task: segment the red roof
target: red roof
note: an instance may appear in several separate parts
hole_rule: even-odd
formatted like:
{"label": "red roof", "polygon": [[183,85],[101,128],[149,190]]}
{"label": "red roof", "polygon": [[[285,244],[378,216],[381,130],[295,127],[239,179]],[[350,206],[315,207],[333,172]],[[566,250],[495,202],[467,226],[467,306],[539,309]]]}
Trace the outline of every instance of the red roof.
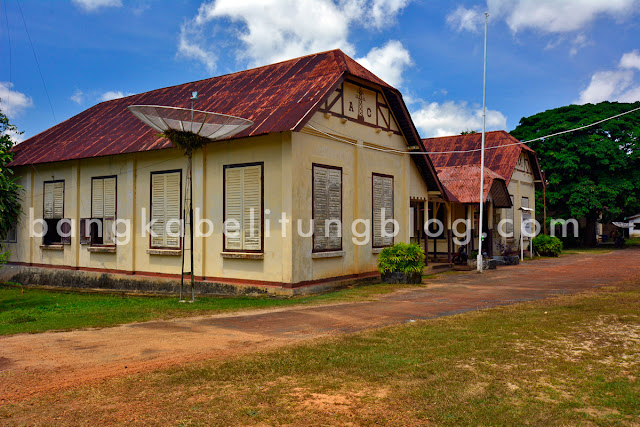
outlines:
{"label": "red roof", "polygon": [[[437,168],[438,177],[445,188],[449,201],[457,202],[466,204],[477,203],[479,198],[480,168],[477,166],[466,165],[462,166],[456,166]],[[511,207],[510,199],[506,183],[504,179],[496,173],[485,167],[483,191],[483,202],[485,202],[490,193],[496,207]]]}
{"label": "red roof", "polygon": [[127,110],[127,106],[139,104],[162,105],[189,108],[191,91],[198,91],[197,109],[242,117],[251,120],[256,124],[231,138],[238,138],[300,129],[322,100],[331,93],[345,75],[352,75],[380,85],[384,90],[397,91],[339,50],[332,50],[253,69],[156,90],[100,103],[14,147],[14,159],[10,166],[42,163],[153,150],[171,147],[170,141],[157,137],[157,132],[140,121]]}
{"label": "red roof", "polygon": [[[509,183],[521,152],[529,156],[535,179],[541,181],[541,172],[535,151],[526,145],[521,143],[506,131],[493,131],[485,133],[485,166],[505,179],[505,183]],[[427,138],[422,140],[432,162],[436,169],[448,167],[471,165],[480,166],[480,154],[482,133],[433,138]],[[460,153],[450,153],[453,151],[468,151]],[[442,154],[432,154],[435,152],[442,152]]]}

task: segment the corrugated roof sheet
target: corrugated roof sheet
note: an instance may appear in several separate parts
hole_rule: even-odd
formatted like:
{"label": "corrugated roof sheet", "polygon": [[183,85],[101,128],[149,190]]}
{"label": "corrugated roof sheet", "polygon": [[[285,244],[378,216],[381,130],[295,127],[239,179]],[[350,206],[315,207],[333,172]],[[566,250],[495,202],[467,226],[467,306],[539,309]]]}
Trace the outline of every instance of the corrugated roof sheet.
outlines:
{"label": "corrugated roof sheet", "polygon": [[15,156],[11,166],[51,162],[169,148],[171,142],[157,136],[157,132],[141,122],[127,110],[126,106],[138,104],[164,105],[189,108],[191,91],[198,91],[197,109],[242,117],[251,120],[256,124],[231,138],[239,138],[297,129],[313,114],[318,104],[326,97],[346,73],[375,83],[388,90],[397,91],[339,50],[332,50],[253,69],[165,88],[100,103],[14,147]]}
{"label": "corrugated roof sheet", "polygon": [[[524,144],[520,144],[518,140],[505,131],[494,131],[485,133],[485,148],[502,147],[485,150],[485,166],[505,179],[505,183],[509,183],[521,152],[527,153],[536,179],[542,181],[540,167],[534,150]],[[436,168],[472,165],[480,166],[481,132],[472,134],[422,139],[426,150],[431,153],[438,152],[477,150],[472,152],[456,153],[428,154]]]}
{"label": "corrugated roof sheet", "polygon": [[[468,204],[477,203],[479,199],[480,169],[478,166],[468,165],[459,166],[443,167],[437,168],[438,177],[443,185],[450,201]],[[505,180],[496,173],[485,167],[483,191],[483,202],[485,202],[490,194],[496,207],[510,207],[511,205],[507,187]]]}

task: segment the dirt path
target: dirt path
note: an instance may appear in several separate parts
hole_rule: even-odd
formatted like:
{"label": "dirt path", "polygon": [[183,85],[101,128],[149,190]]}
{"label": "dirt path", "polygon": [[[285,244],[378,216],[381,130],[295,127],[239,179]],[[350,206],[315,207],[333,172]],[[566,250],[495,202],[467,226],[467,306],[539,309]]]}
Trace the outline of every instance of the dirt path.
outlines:
{"label": "dirt path", "polygon": [[219,358],[266,349],[333,334],[352,333],[360,330],[405,322],[409,320],[442,316],[499,305],[544,298],[555,294],[578,292],[640,276],[640,248],[597,255],[582,254],[538,261],[512,267],[504,267],[479,275],[473,272],[467,274],[441,275],[420,287],[401,290],[380,297],[375,301],[245,312],[241,313],[146,322],[102,329],[17,335],[0,338],[0,403],[19,400],[38,394],[113,377],[210,358]]}

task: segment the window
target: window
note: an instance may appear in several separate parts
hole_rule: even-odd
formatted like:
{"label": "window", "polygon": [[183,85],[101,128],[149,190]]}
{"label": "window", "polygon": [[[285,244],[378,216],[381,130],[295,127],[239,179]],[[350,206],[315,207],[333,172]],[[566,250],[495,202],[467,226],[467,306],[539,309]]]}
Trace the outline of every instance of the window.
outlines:
{"label": "window", "polygon": [[151,220],[157,221],[150,227],[156,236],[151,235],[150,245],[152,249],[179,249],[181,246],[181,201],[182,197],[181,184],[182,171],[168,171],[164,172],[151,172]]}
{"label": "window", "polygon": [[510,221],[505,224],[505,230],[507,235],[513,237],[512,234],[514,231],[514,196],[510,195],[511,203],[511,207],[507,208],[506,213],[506,219]]}
{"label": "window", "polygon": [[15,225],[13,225],[8,231],[6,236],[2,237],[0,237],[0,242],[5,243],[16,243],[17,241],[17,230]]}
{"label": "window", "polygon": [[224,166],[224,220],[225,224],[224,251],[262,252],[263,248],[263,163],[253,163],[251,164],[228,165]]}
{"label": "window", "polygon": [[338,167],[313,164],[312,169],[312,204],[313,230],[313,252],[334,251],[342,250],[342,168]]}
{"label": "window", "polygon": [[92,178],[91,209],[91,219],[81,219],[80,223],[81,235],[81,244],[102,245],[111,246],[115,245],[113,230],[113,225],[116,219],[117,189],[117,180],[115,176]]}
{"label": "window", "polygon": [[[373,247],[377,248],[393,245],[394,237],[393,238],[394,226],[393,220],[394,218],[394,203],[393,176],[374,173],[372,177],[372,201],[373,212],[372,216],[373,220]],[[389,221],[384,224],[386,236],[383,236],[382,227],[384,221]]]}
{"label": "window", "polygon": [[43,238],[43,245],[58,245],[71,243],[70,226],[70,219],[64,219],[64,180],[44,182],[43,203],[43,216],[47,226],[47,231]]}

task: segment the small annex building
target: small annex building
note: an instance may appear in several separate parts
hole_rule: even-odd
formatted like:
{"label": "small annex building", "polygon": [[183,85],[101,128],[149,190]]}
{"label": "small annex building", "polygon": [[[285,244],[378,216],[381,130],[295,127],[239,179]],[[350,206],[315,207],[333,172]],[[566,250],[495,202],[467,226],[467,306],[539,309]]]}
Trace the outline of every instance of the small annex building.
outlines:
{"label": "small annex building", "polygon": [[[542,174],[535,151],[515,138],[505,131],[485,132],[485,176],[483,200],[484,205],[483,232],[487,233],[484,250],[491,256],[507,251],[517,251],[520,246],[520,224],[529,214],[522,207],[535,210],[535,188],[541,189],[543,184]],[[425,246],[429,256],[435,259],[450,259],[450,253],[458,249],[453,240],[453,225],[457,219],[464,219],[471,223],[473,239],[466,245],[468,254],[478,249],[480,165],[482,133],[422,139],[445,190],[446,197],[433,196],[428,203],[428,217],[440,219],[447,226]],[[498,226],[504,218],[512,221],[503,223],[503,232],[511,237],[500,236]],[[459,233],[464,232],[465,226],[459,220],[457,227]],[[525,241],[525,250],[529,243]]]}
{"label": "small annex building", "polygon": [[[155,90],[100,103],[14,147],[13,168],[24,191],[23,202],[24,217],[7,246],[11,252],[10,263],[0,274],[6,279],[65,285],[152,290],[174,289],[181,272],[180,220],[187,159],[184,153],[128,112],[129,105],[162,105],[189,108],[191,93],[198,91],[196,109],[241,117],[254,121],[254,125],[226,140],[211,142],[193,154],[193,204],[197,218],[211,219],[213,231],[194,240],[195,273],[199,291],[297,292],[304,287],[377,277],[376,258],[382,247],[410,239],[411,199],[427,203],[430,197],[446,197],[428,155],[404,155],[409,146],[425,150],[400,93],[338,49],[253,69]],[[394,239],[381,235],[380,219],[396,219],[400,231]],[[32,238],[29,227],[32,219],[41,219],[49,225],[47,235]],[[237,221],[239,234],[229,238],[222,235],[223,224],[230,219]],[[357,224],[358,241],[368,240],[364,246],[355,243],[351,227],[356,219],[372,220],[370,228]],[[109,232],[115,222],[118,233],[125,220],[129,221],[130,237],[127,241]],[[85,232],[77,225],[86,220],[102,225],[104,233]],[[155,238],[145,228],[145,220],[154,220]],[[341,222],[325,230],[326,220]],[[71,236],[66,236],[67,223],[72,225]]]}

